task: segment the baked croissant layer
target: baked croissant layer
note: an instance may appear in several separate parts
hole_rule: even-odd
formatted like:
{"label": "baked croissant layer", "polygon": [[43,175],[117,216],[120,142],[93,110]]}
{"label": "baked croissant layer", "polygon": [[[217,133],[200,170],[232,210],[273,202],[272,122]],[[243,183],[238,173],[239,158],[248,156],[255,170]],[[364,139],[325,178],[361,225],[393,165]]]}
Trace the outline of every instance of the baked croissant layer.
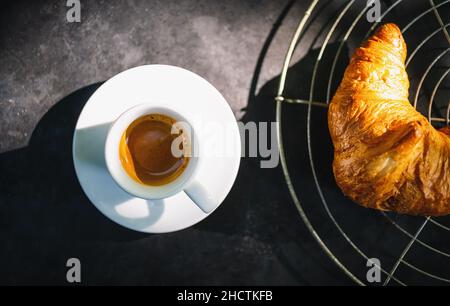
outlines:
{"label": "baked croissant layer", "polygon": [[333,172],[337,183],[346,196],[363,206],[381,210],[388,210],[406,214],[417,215],[437,216],[450,214],[450,127],[437,130],[408,101],[409,80],[405,69],[406,45],[399,29],[395,24],[385,24],[378,28],[376,32],[356,50],[340,84],[330,104],[328,115],[328,123],[334,148]]}

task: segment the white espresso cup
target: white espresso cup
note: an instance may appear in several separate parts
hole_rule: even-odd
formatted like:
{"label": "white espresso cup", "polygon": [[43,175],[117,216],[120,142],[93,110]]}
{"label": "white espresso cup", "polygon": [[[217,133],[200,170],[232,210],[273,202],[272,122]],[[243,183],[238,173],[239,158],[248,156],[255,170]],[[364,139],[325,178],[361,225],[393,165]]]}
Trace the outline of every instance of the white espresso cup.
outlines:
{"label": "white espresso cup", "polygon": [[[202,185],[197,179],[196,174],[198,166],[201,161],[201,152],[199,152],[199,147],[197,135],[186,118],[174,110],[163,107],[157,107],[141,104],[127,110],[122,114],[112,123],[107,136],[105,146],[105,159],[107,167],[112,177],[121,188],[133,196],[151,200],[162,199],[170,197],[181,192],[185,192],[190,199],[204,212],[208,213],[215,209],[218,204],[212,198]],[[189,136],[192,154],[184,171],[174,180],[164,185],[158,186],[152,186],[143,184],[138,182],[129,175],[123,167],[120,159],[119,148],[121,139],[123,134],[132,122],[141,117],[147,115],[156,113],[166,115],[176,120],[177,123],[187,124],[189,128]]]}

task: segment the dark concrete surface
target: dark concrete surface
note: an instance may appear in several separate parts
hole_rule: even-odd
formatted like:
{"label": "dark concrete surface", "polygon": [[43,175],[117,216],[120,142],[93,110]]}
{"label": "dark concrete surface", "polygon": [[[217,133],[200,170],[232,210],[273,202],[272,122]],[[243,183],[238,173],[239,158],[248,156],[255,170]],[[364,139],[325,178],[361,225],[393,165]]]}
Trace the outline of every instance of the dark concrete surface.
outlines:
{"label": "dark concrete surface", "polygon": [[[82,1],[81,23],[67,23],[66,17],[67,8],[64,1],[2,1],[0,12],[0,58],[2,117],[0,124],[1,132],[0,152],[24,146],[29,139],[34,127],[47,110],[59,100],[79,88],[105,80],[121,71],[139,65],[156,63],[176,65],[193,71],[206,78],[222,92],[231,105],[238,118],[242,116],[241,109],[246,106],[251,82],[258,55],[274,23],[287,1],[144,1]],[[298,17],[302,13],[302,6],[297,5],[291,17],[283,22],[285,26],[271,45],[272,49],[265,59],[267,67],[260,77],[260,84],[279,73],[285,51]]]}
{"label": "dark concrete surface", "polygon": [[[280,168],[261,171],[257,158],[243,160],[236,184],[222,206],[211,216],[196,226],[180,232],[160,235],[146,235],[130,231],[113,223],[99,213],[83,194],[74,174],[71,155],[71,138],[76,119],[84,103],[100,83],[122,70],[142,64],[161,63],[181,66],[202,75],[224,94],[238,119],[243,118],[250,97],[265,83],[279,73],[284,55],[293,30],[304,11],[305,4],[283,1],[82,1],[81,23],[67,23],[65,1],[7,1],[0,5],[0,198],[0,284],[66,284],[66,259],[77,256],[82,262],[82,284],[177,284],[232,285],[333,284],[350,282],[321,251],[302,223],[291,201]],[[258,120],[272,121],[274,117],[273,93],[269,93],[266,115],[248,114]]]}
{"label": "dark concrete surface", "polygon": [[[73,169],[71,151],[72,135],[76,120],[85,102],[101,83],[122,70],[142,64],[161,63],[181,66],[202,75],[220,90],[230,104],[237,118],[243,121],[273,121],[275,117],[274,98],[284,57],[293,32],[309,1],[236,1],[191,0],[175,1],[82,1],[81,23],[67,23],[65,1],[19,1],[0,3],[0,242],[0,284],[66,284],[66,259],[78,257],[82,264],[82,283],[89,285],[113,284],[166,285],[276,285],[349,284],[353,283],[320,248],[303,223],[291,199],[280,167],[273,169],[259,169],[259,159],[243,158],[236,183],[221,207],[201,223],[180,232],[158,235],[147,235],[131,231],[114,224],[98,212],[82,192]],[[313,134],[319,148],[319,173],[333,209],[352,207],[337,214],[338,220],[353,220],[343,226],[369,255],[379,254],[386,258],[386,269],[392,266],[408,241],[406,237],[392,234],[392,225],[375,212],[354,206],[340,194],[330,175],[331,147],[324,123],[324,112],[313,113],[319,126]],[[284,126],[293,178],[310,210],[317,207],[318,212],[306,211],[315,225],[324,225],[319,234],[344,263],[363,278],[366,270],[365,262],[329,223],[316,192],[310,172],[305,135],[306,107],[287,112]],[[311,73],[325,28],[338,8],[342,8],[343,1],[324,1],[327,7],[308,28],[315,34],[302,37],[304,44],[295,54],[286,93],[296,97],[307,98]],[[322,59],[328,69],[338,46],[334,37]],[[348,53],[359,41],[348,43],[336,71],[342,71],[348,60]],[[394,218],[412,232],[422,220]],[[354,19],[348,18],[343,23],[349,25]],[[322,86],[317,96],[323,98]],[[392,17],[399,18],[403,10]]]}

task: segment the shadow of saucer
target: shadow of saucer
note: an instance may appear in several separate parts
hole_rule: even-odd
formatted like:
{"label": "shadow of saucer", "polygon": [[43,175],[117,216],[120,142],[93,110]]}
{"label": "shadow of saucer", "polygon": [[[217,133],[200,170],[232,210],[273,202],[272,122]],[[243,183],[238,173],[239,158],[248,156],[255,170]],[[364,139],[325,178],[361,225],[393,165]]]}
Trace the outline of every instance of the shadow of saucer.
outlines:
{"label": "shadow of saucer", "polygon": [[[194,227],[204,231],[218,232],[228,235],[245,235],[263,243],[269,247],[279,261],[299,283],[308,283],[317,278],[330,284],[345,283],[349,281],[335,266],[330,265],[330,259],[320,250],[318,245],[306,229],[290,196],[281,167],[261,169],[261,158],[241,158],[239,174],[231,191],[218,211]],[[306,126],[307,106],[301,105],[287,105],[289,111],[284,110],[283,129],[283,137],[289,144],[287,158],[291,169],[295,169],[292,174],[295,183],[304,186],[303,190],[315,191],[314,181],[310,175],[311,170],[309,165],[305,134]],[[258,94],[249,101],[242,123],[253,122],[273,122],[275,117],[275,97],[279,83],[279,75],[264,84]],[[298,97],[307,99],[309,81],[303,71],[312,69],[320,50],[312,49],[301,60],[290,67],[285,91],[287,97]],[[326,124],[323,124],[323,119],[326,115],[326,109],[320,109],[313,113],[315,117],[312,137],[318,141],[317,147],[323,148],[319,154],[321,174],[328,177],[330,173],[329,167],[332,156],[332,148]],[[301,194],[305,203],[316,203],[320,200],[315,192]],[[330,44],[323,60],[328,60],[338,48],[338,44]],[[338,238],[338,233],[329,230],[328,237],[331,239]],[[342,71],[347,62],[345,58],[338,69]],[[329,180],[330,188],[335,188],[334,180]],[[309,280],[303,276],[308,274]]]}
{"label": "shadow of saucer", "polygon": [[[297,282],[304,284],[318,282],[330,284],[350,284],[349,279],[335,266],[330,264],[330,260],[304,226],[290,195],[281,167],[262,169],[260,163],[263,159],[243,157],[241,161],[239,172],[234,185],[224,202],[215,213],[194,227],[200,231],[217,232],[230,236],[240,236],[261,242],[273,253],[277,260]],[[284,110],[285,118],[283,123],[284,139],[291,144],[288,156],[290,167],[295,170],[295,183],[304,184],[310,192],[305,194],[305,201],[313,203],[319,201],[317,194],[312,192],[315,188],[311,177],[305,138],[306,125],[307,105],[288,105],[289,111]],[[275,99],[280,81],[279,75],[265,83],[257,93],[256,85],[267,50],[281,23],[293,4],[289,2],[279,17],[260,52],[251,87],[248,102],[242,122],[272,122],[276,119],[275,106]],[[289,68],[284,92],[285,96],[308,100],[310,77],[305,71],[312,71],[320,52],[320,48],[313,48],[314,42],[301,59]],[[328,165],[333,152],[327,127],[323,120],[326,115],[326,109],[321,109],[314,113],[315,118],[312,138],[319,140],[318,146],[324,149],[319,154],[324,166],[319,169],[329,175]],[[324,67],[330,67],[334,56],[339,47],[339,43],[330,43],[323,55]],[[344,45],[341,59],[336,67],[336,74],[342,74],[348,62],[348,48]],[[315,96],[323,97],[324,91],[317,87]],[[339,235],[331,230],[328,237],[332,240]],[[326,23],[318,32],[317,37],[327,27]],[[338,80],[334,80],[333,89],[336,88]],[[317,83],[323,83],[327,80],[319,79]],[[331,180],[332,188],[335,188],[335,183]],[[332,1],[328,1],[324,6],[329,5]],[[321,77],[327,75],[320,72]]]}
{"label": "shadow of saucer", "polygon": [[[102,83],[96,83],[77,90],[56,103],[41,119],[33,132],[28,147],[0,154],[0,183],[2,190],[0,194],[0,232],[26,239],[38,239],[43,243],[55,243],[59,240],[71,239],[91,241],[100,240],[118,241],[140,239],[147,235],[123,228],[103,216],[91,203],[84,193],[79,183],[74,169],[72,157],[72,146],[73,134],[77,119],[83,107],[89,98]],[[82,156],[98,167],[104,166],[103,149],[102,143],[92,141],[83,145]],[[107,126],[99,126],[81,131],[81,136],[104,136],[107,130]],[[116,203],[120,203],[124,198],[116,198]]]}

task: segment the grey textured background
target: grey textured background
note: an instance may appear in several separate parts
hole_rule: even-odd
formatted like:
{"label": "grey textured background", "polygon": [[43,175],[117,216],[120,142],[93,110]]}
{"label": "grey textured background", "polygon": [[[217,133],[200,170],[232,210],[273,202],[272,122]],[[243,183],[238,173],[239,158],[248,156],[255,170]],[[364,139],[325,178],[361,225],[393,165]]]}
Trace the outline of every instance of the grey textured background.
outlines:
{"label": "grey textured background", "polygon": [[[238,118],[242,116],[241,109],[246,106],[251,82],[259,52],[276,19],[287,2],[283,1],[241,1],[237,0],[223,1],[119,1],[82,1],[81,23],[67,23],[66,18],[67,7],[63,1],[6,1],[1,10],[0,29],[0,82],[1,93],[0,152],[6,151],[26,145],[37,122],[50,107],[65,96],[81,87],[106,80],[121,71],[138,65],[156,63],[176,65],[193,71],[206,78],[223,93]],[[296,5],[290,17],[285,20],[264,61],[264,68],[259,78],[260,84],[279,73],[286,47],[298,18],[303,13],[301,5]]]}
{"label": "grey textured background", "polygon": [[279,73],[289,40],[299,17],[303,15],[305,3],[290,1],[143,1],[82,1],[82,23],[67,24],[65,1],[6,1],[0,5],[0,151],[0,234],[2,244],[0,255],[0,284],[65,284],[66,260],[71,257],[80,257],[83,269],[82,284],[190,284],[219,285],[317,284],[350,283],[320,250],[303,225],[291,201],[279,168],[261,172],[258,159],[243,159],[237,181],[226,201],[213,215],[194,227],[180,232],[161,235],[145,235],[127,230],[111,222],[96,210],[82,192],[74,174],[71,157],[71,138],[76,118],[86,100],[99,84],[122,70],[142,64],[161,63],[181,66],[202,75],[222,92],[238,119],[269,121],[274,120],[273,87],[269,89],[260,114],[245,110],[249,100],[262,86]]}
{"label": "grey textured background", "polygon": [[[209,80],[227,99],[237,119],[244,121],[273,121],[275,117],[274,98],[285,53],[294,30],[310,1],[229,0],[225,1],[203,0],[157,1],[82,0],[82,23],[66,23],[66,1],[17,1],[0,2],[0,284],[66,284],[66,260],[73,256],[82,261],[82,283],[89,285],[115,284],[164,285],[268,285],[353,284],[321,249],[303,224],[290,196],[280,168],[261,170],[258,158],[243,158],[236,182],[223,204],[208,218],[191,228],[179,232],[160,235],[146,235],[125,229],[113,223],[98,212],[81,190],[72,166],[71,143],[75,122],[85,102],[101,83],[122,70],[139,65],[155,63],[177,65],[193,71]],[[318,176],[331,211],[344,230],[367,255],[382,258],[385,269],[392,267],[409,239],[377,212],[358,207],[344,197],[335,184],[331,172],[332,149],[324,118],[324,108],[312,111],[312,145]],[[284,136],[293,182],[311,222],[334,254],[361,279],[365,279],[366,261],[348,243],[331,222],[314,186],[306,143],[306,107],[286,105],[284,109]],[[285,96],[308,99],[312,72],[322,43],[336,15],[348,2],[323,0],[313,15],[294,57],[288,76]],[[329,42],[319,66],[314,100],[325,101],[325,86],[338,43],[366,1],[356,1]],[[405,259],[426,270],[445,276],[449,274],[446,258],[430,254],[429,250],[415,244]],[[427,65],[445,43],[439,34],[425,46],[415,62],[408,69],[413,91]],[[428,0],[404,1],[386,19],[402,26],[429,6]],[[363,19],[343,48],[334,75],[341,75],[350,53],[371,25]],[[419,38],[438,26],[432,14],[406,34],[409,49],[416,46]],[[420,238],[442,251],[448,250],[448,235],[428,226]],[[433,86],[448,63],[441,61],[424,83],[418,105],[425,105]],[[427,283],[430,279],[401,265],[396,275],[415,284]],[[419,218],[392,215],[396,222],[413,233],[423,221]],[[448,81],[435,99],[448,103]],[[447,23],[450,11],[441,9]],[[382,7],[394,2],[385,0]],[[333,89],[340,79],[335,77]],[[448,226],[448,219],[439,220]]]}

